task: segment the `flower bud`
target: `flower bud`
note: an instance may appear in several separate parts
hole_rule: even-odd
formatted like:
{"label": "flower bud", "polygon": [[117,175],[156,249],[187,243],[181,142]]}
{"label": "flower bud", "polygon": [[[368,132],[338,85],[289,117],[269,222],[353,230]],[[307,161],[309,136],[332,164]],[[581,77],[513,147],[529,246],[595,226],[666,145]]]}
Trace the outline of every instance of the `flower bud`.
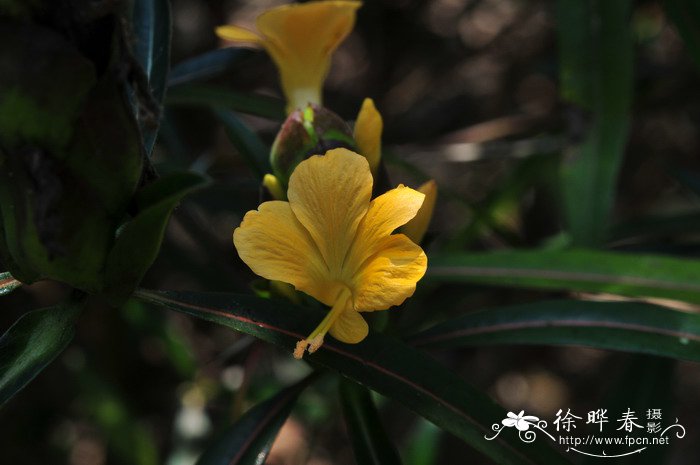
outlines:
{"label": "flower bud", "polygon": [[286,193],[282,187],[278,179],[273,175],[268,173],[264,175],[263,181],[263,185],[267,190],[272,198],[275,200],[286,200]]}
{"label": "flower bud", "polygon": [[438,192],[437,185],[434,180],[431,180],[421,185],[417,190],[426,196],[421,207],[415,217],[401,228],[401,232],[407,236],[415,243],[420,245],[424,238],[432,218]]}
{"label": "flower bud", "polygon": [[381,160],[381,137],[383,129],[383,123],[382,116],[377,110],[372,99],[366,97],[362,105],[355,124],[353,136],[359,150],[359,153],[367,158],[372,174],[377,177]]}
{"label": "flower bud", "polygon": [[355,145],[349,125],[333,112],[323,107],[311,104],[304,109],[292,112],[285,121],[273,144],[271,152],[271,163],[274,174],[282,185],[286,186],[293,170],[303,160],[313,155],[323,155],[329,150],[336,148],[342,148],[355,149]]}

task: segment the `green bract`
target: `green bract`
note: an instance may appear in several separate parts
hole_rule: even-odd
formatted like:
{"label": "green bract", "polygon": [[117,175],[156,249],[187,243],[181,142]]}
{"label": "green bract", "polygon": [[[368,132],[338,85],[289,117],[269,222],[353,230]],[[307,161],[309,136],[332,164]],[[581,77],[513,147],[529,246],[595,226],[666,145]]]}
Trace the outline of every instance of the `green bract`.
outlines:
{"label": "green bract", "polygon": [[303,110],[296,110],[289,115],[282,126],[272,146],[270,160],[274,175],[286,186],[292,172],[300,162],[313,155],[323,154],[334,148],[345,148],[356,150],[351,130],[347,123],[332,111],[314,104],[310,104]]}

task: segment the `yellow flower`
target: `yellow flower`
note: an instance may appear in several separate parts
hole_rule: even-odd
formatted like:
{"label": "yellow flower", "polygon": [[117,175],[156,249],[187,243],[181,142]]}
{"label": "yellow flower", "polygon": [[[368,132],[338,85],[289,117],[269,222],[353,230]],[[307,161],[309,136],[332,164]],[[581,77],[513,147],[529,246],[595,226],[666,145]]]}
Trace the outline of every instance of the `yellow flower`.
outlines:
{"label": "yellow flower", "polygon": [[414,217],[423,203],[424,195],[401,185],[370,201],[373,183],[367,159],[353,152],[341,148],[328,151],[325,156],[316,155],[300,163],[291,176],[287,193],[289,202],[273,201],[262,203],[258,210],[248,212],[233,235],[233,241],[242,260],[257,274],[267,279],[287,282],[332,308],[320,324],[308,337],[298,343],[294,355],[300,359],[307,347],[312,353],[321,346],[326,333],[345,343],[358,343],[368,335],[368,325],[359,312],[383,310],[400,304],[414,293],[417,282],[426,272],[427,258],[422,249],[404,235],[391,233]]}
{"label": "yellow flower", "polygon": [[268,10],[257,18],[256,23],[259,35],[244,28],[233,26],[221,26],[216,29],[217,36],[227,40],[255,44],[265,48],[276,64],[281,76],[282,87],[287,99],[287,112],[289,113],[310,103],[321,105],[321,88],[328,72],[332,54],[351,31],[354,25],[356,11],[361,5],[361,1],[335,0],[333,1],[318,1],[286,5]]}

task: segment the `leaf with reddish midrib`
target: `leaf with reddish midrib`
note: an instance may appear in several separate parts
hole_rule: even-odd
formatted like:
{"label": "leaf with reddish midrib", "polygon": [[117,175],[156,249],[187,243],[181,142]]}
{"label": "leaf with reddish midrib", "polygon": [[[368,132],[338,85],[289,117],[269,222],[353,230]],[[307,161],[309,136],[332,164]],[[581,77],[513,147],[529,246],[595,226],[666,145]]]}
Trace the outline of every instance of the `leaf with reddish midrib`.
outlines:
{"label": "leaf with reddish midrib", "polygon": [[435,348],[452,348],[482,345],[514,345],[523,344],[546,345],[579,345],[597,348],[649,354],[696,361],[700,361],[700,315],[672,310],[668,308],[637,302],[609,302],[561,300],[538,302],[477,311],[443,322],[412,337],[410,341],[417,346]]}
{"label": "leaf with reddish midrib", "polygon": [[[525,444],[514,434],[500,434],[495,440],[487,441],[484,436],[493,436],[492,426],[505,417],[505,410],[488,397],[467,383],[452,371],[424,353],[390,336],[372,332],[359,344],[345,344],[328,337],[320,350],[305,356],[309,361],[330,368],[359,383],[397,401],[463,440],[498,464],[565,464],[569,462],[546,443],[544,439],[531,444]],[[305,337],[322,318],[322,314],[309,308],[247,296],[228,294],[185,292],[160,292],[140,290],[134,295],[141,300],[223,325],[273,343],[282,347],[291,353],[297,341]]]}

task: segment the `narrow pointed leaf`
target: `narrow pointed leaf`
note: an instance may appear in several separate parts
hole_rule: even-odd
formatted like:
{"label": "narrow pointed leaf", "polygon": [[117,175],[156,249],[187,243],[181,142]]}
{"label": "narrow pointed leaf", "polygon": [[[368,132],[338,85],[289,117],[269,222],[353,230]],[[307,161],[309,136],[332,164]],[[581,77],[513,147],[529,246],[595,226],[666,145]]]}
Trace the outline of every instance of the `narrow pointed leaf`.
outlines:
{"label": "narrow pointed leaf", "polygon": [[137,203],[140,209],[139,213],[122,228],[108,257],[105,274],[107,286],[105,292],[115,305],[119,305],[133,291],[157,257],[169,218],[173,210],[184,196],[206,185],[207,181],[198,174],[189,173],[174,173],[159,179],[137,194]]}
{"label": "narrow pointed leaf", "polygon": [[0,296],[8,294],[22,285],[22,283],[13,278],[9,271],[4,273],[0,273]]}
{"label": "narrow pointed leaf", "polygon": [[643,254],[632,254],[577,249],[571,250],[545,250],[509,251],[490,253],[431,255],[426,279],[441,282],[465,282],[498,286],[564,290],[580,292],[600,292],[636,297],[658,297],[700,303],[700,261]]}
{"label": "narrow pointed leaf", "polygon": [[312,375],[281,391],[271,398],[253,407],[220,436],[201,456],[196,465],[256,465],[264,463],[271,447],[280,429],[288,417],[299,395],[309,383]]}
{"label": "narrow pointed leaf", "polygon": [[[365,386],[397,401],[463,440],[499,464],[559,464],[568,462],[545,443],[523,444],[516,436],[500,435],[492,441],[485,440],[484,436],[492,434],[491,425],[502,419],[507,412],[488,397],[464,381],[451,370],[443,366],[426,354],[386,335],[371,333],[361,344],[347,345],[329,337],[320,350],[307,356],[309,361],[328,367]],[[227,294],[184,292],[160,292],[140,290],[134,295],[141,300],[223,325],[281,346],[291,354],[297,342],[306,336],[324,315],[312,309],[246,296]]]}
{"label": "narrow pointed leaf", "polygon": [[240,48],[228,47],[207,52],[179,63],[173,66],[169,73],[167,85],[172,86],[180,85],[203,80],[216,76],[232,68],[242,60],[254,53],[252,50]]}
{"label": "narrow pointed leaf", "polygon": [[405,465],[432,465],[437,463],[440,448],[441,430],[431,423],[424,419],[420,418],[412,431],[402,454]]}
{"label": "narrow pointed leaf", "polygon": [[[138,0],[134,2],[133,19],[133,24],[136,41],[134,45],[134,52],[146,75],[151,94],[156,104],[160,105],[164,98],[170,63],[170,47],[172,30],[170,4],[170,0]],[[151,154],[157,134],[159,121],[154,121],[148,126],[143,125],[144,143],[147,153]]]}
{"label": "narrow pointed leaf", "polygon": [[400,465],[401,461],[395,448],[388,437],[382,425],[380,418],[369,391],[365,388],[349,380],[344,379],[340,380],[340,398],[346,425],[350,436],[357,465]]}
{"label": "narrow pointed leaf", "polygon": [[574,244],[581,246],[593,246],[601,244],[606,238],[609,214],[613,206],[617,176],[627,141],[633,85],[633,46],[630,24],[631,0],[608,1],[592,0],[557,0],[561,91],[564,99],[570,106],[572,120],[570,126],[570,145],[566,148],[562,171],[563,204]]}
{"label": "narrow pointed leaf", "polygon": [[22,389],[62,352],[72,339],[74,334],[74,323],[80,311],[80,306],[77,304],[57,306],[29,312],[16,321],[0,338],[0,406]]}
{"label": "narrow pointed leaf", "polygon": [[194,105],[221,108],[263,117],[279,121],[283,121],[286,115],[285,110],[285,103],[280,99],[263,95],[247,94],[237,92],[224,88],[198,84],[186,84],[170,88],[167,97],[167,104],[172,105]]}
{"label": "narrow pointed leaf", "polygon": [[636,302],[608,302],[561,300],[531,303],[477,311],[439,324],[412,337],[410,341],[419,346],[447,348],[481,345],[509,345],[524,344],[547,345],[579,345],[597,348],[649,354],[681,359],[700,361],[700,315],[672,310],[665,307]]}

